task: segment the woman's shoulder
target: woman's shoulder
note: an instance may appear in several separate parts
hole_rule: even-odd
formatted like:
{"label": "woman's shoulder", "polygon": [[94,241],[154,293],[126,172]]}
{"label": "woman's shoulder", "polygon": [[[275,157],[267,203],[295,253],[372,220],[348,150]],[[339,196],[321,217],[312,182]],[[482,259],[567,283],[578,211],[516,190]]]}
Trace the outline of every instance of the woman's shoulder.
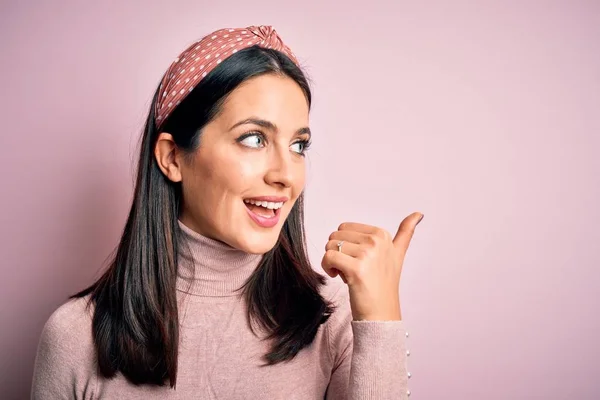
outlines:
{"label": "woman's shoulder", "polygon": [[71,359],[75,358],[79,355],[86,356],[93,354],[92,323],[93,311],[93,305],[88,303],[90,299],[89,295],[84,297],[70,299],[58,307],[50,316],[45,323],[42,332],[40,340],[40,350],[46,351],[48,356],[59,356],[60,354],[69,355]]}
{"label": "woman's shoulder", "polygon": [[31,399],[44,398],[69,398],[76,393],[82,397],[89,398],[83,394],[93,392],[96,383],[95,372],[95,351],[92,334],[92,323],[93,309],[92,304],[88,306],[89,296],[70,299],[55,310],[49,317],[44,325],[39,342],[35,362],[31,395]]}
{"label": "woman's shoulder", "polygon": [[52,312],[45,324],[45,330],[52,332],[58,331],[63,333],[70,332],[77,333],[90,332],[93,313],[93,306],[90,302],[90,295],[79,298],[72,298],[65,302]]}

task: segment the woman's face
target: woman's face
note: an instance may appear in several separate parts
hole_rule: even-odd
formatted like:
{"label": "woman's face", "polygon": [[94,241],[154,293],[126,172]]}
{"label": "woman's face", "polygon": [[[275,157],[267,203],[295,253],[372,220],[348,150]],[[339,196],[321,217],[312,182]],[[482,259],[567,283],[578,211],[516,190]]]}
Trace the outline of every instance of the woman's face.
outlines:
{"label": "woman's face", "polygon": [[221,113],[202,130],[199,147],[193,155],[192,161],[180,161],[183,193],[183,209],[180,218],[183,223],[202,235],[221,241],[248,253],[263,254],[273,248],[276,243],[283,225],[291,210],[303,190],[305,182],[305,143],[310,140],[308,103],[302,90],[291,78],[269,74],[250,79],[231,92],[223,105]]}

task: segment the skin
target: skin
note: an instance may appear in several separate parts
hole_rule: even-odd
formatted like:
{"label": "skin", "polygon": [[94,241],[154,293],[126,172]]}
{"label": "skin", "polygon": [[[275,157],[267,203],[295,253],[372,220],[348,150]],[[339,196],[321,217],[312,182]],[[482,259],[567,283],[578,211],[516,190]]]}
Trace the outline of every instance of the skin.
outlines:
{"label": "skin", "polygon": [[[225,243],[236,249],[255,254],[264,254],[275,246],[284,222],[305,186],[305,171],[304,142],[310,139],[308,103],[301,89],[292,79],[273,74],[253,78],[243,83],[228,96],[220,113],[203,130],[199,147],[189,158],[178,148],[169,133],[160,133],[155,149],[155,157],[159,167],[169,180],[182,183],[183,199],[181,222],[202,235]],[[400,320],[399,285],[403,259],[421,214],[414,213],[405,218],[394,238],[383,229],[359,223],[343,223],[330,236],[322,264],[324,271],[332,277],[340,275],[349,288],[350,302],[355,320]],[[248,216],[244,200],[260,196],[281,196],[289,198],[282,207],[279,223],[271,228],[261,227]],[[344,240],[343,252],[338,251],[337,242]],[[256,135],[242,138],[251,132]]]}
{"label": "skin", "polygon": [[[323,258],[322,265],[326,273],[332,277],[340,275],[349,288],[349,296],[354,320],[386,321],[402,319],[400,303],[399,286],[404,259],[417,225],[423,218],[423,214],[416,212],[406,217],[401,223],[394,238],[385,230],[374,226],[350,222],[342,223],[335,232],[331,234],[325,248],[326,252]],[[341,253],[337,245],[340,241],[344,241]]]}
{"label": "skin", "polygon": [[[264,254],[275,246],[284,223],[305,185],[305,170],[306,158],[300,154],[303,148],[299,141],[308,140],[309,108],[302,89],[290,78],[270,74],[257,77],[246,81],[232,92],[224,103],[220,114],[205,126],[201,135],[200,144],[190,161],[176,146],[170,134],[161,133],[156,148],[156,158],[166,176],[174,182],[182,182],[183,194],[183,205],[180,219],[186,226],[207,237],[224,242],[232,247],[254,254]],[[283,206],[278,224],[272,228],[265,228],[258,225],[248,216],[244,199],[259,196],[283,196],[289,199]],[[268,122],[273,127],[265,127],[253,122],[241,123],[251,118]],[[259,135],[246,138],[242,143],[238,141],[242,136],[253,132]]]}

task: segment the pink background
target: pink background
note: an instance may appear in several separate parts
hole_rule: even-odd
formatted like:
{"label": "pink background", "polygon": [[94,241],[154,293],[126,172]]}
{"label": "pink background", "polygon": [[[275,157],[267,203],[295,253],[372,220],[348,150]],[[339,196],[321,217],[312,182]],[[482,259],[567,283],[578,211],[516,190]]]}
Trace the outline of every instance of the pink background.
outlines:
{"label": "pink background", "polygon": [[0,398],[27,398],[37,341],[45,319],[67,296],[91,282],[115,244],[126,216],[132,190],[132,161],[148,104],[161,75],[173,58],[192,41],[220,27],[272,24],[301,59],[313,81],[315,100],[311,123],[314,134],[307,190],[307,224],[311,257],[318,269],[327,237],[344,220],[379,225],[393,232],[402,218],[416,209],[425,213],[406,260],[401,288],[404,317],[409,328],[411,387],[415,399],[600,399],[600,320],[599,314],[600,260],[600,3],[592,1],[516,1],[476,2],[378,1],[359,2],[307,1],[300,2],[264,1],[128,1],[116,6],[91,1],[56,1],[3,2],[0,11],[1,88],[0,109],[2,125],[0,147],[3,177],[0,205],[0,251],[3,273],[0,283]]}

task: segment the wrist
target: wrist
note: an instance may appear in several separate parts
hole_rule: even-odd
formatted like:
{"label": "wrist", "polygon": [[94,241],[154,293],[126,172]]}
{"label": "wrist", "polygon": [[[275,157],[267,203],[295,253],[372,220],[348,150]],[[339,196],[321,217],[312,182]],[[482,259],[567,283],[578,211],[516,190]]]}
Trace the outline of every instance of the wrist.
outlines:
{"label": "wrist", "polygon": [[402,315],[400,311],[397,312],[387,313],[383,313],[364,315],[353,315],[353,320],[356,321],[402,321]]}

